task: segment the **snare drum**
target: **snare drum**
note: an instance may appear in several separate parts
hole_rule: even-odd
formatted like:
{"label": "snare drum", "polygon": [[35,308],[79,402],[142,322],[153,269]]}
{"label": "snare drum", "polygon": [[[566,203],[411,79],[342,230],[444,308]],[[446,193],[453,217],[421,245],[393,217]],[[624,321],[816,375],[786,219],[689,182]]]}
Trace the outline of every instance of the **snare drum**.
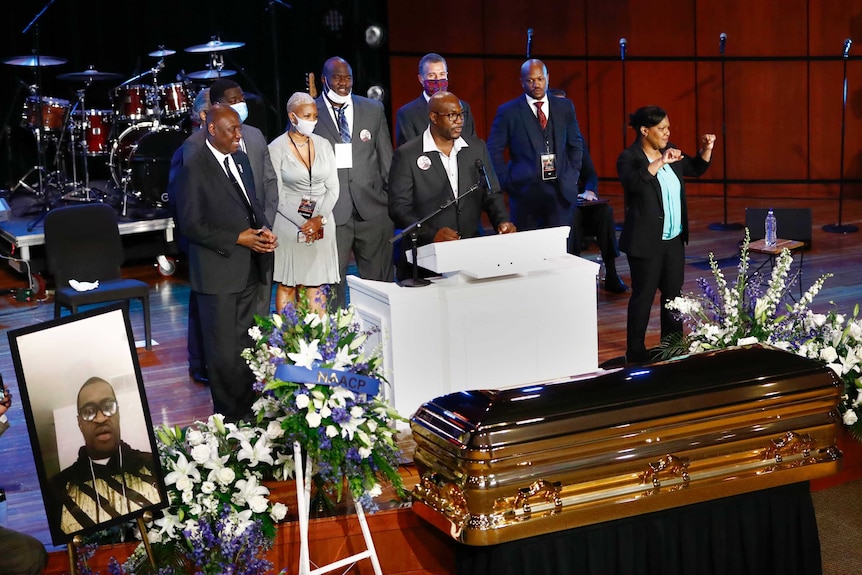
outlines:
{"label": "snare drum", "polygon": [[109,140],[109,136],[113,122],[113,110],[105,110],[89,109],[82,113],[80,110],[75,112],[75,126],[87,146],[87,154],[90,156],[101,156],[109,153],[110,149]]}
{"label": "snare drum", "polygon": [[153,107],[155,99],[152,86],[144,85],[128,85],[115,88],[111,93],[111,97],[116,118],[120,120],[139,120],[152,117],[154,113]]}
{"label": "snare drum", "polygon": [[158,98],[159,106],[164,115],[169,118],[178,117],[188,112],[191,108],[192,98],[188,89],[184,83],[174,83],[163,85],[158,87]]}
{"label": "snare drum", "polygon": [[117,187],[134,192],[140,199],[154,206],[165,206],[168,201],[167,190],[170,164],[173,154],[189,135],[177,127],[153,122],[143,122],[126,128],[112,145],[109,160],[112,179]]}
{"label": "snare drum", "polygon": [[64,120],[70,108],[70,101],[42,95],[41,118],[40,122],[38,106],[39,100],[37,96],[29,96],[26,100],[24,104],[23,114],[24,124],[31,129],[42,128],[48,131],[58,131],[62,130],[64,124]]}

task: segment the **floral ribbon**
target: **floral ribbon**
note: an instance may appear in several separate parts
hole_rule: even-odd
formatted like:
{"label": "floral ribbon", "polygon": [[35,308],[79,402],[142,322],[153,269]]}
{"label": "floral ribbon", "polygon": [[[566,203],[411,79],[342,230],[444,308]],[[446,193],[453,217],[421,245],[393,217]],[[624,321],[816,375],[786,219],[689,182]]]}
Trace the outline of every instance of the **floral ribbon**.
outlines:
{"label": "floral ribbon", "polygon": [[326,368],[309,368],[287,364],[281,364],[276,368],[275,378],[282,381],[344,387],[354,392],[373,396],[379,393],[379,381],[375,378],[354,373]]}

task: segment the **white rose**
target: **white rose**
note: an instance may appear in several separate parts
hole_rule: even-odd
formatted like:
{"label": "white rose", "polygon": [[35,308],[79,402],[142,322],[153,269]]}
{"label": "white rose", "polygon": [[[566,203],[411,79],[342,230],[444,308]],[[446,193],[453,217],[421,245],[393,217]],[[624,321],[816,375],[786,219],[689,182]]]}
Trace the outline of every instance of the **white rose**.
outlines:
{"label": "white rose", "polygon": [[194,516],[200,516],[202,513],[203,509],[201,505],[197,503],[195,503],[189,506],[189,513]]}
{"label": "white rose", "polygon": [[321,421],[321,416],[316,412],[313,411],[306,414],[306,419],[310,428],[316,428],[320,425]]}
{"label": "white rose", "polygon": [[310,403],[310,398],[306,393],[301,395],[297,395],[295,400],[296,404],[299,409],[303,409],[307,408]]}
{"label": "white rose", "polygon": [[227,485],[232,484],[235,479],[235,473],[230,467],[226,467],[217,471],[216,478],[219,484],[223,485]]}
{"label": "white rose", "polygon": [[268,505],[268,501],[266,497],[260,496],[254,496],[247,501],[249,508],[255,513],[263,513],[267,511]]}
{"label": "white rose", "polygon": [[189,490],[185,491],[183,491],[181,497],[182,501],[184,504],[188,504],[192,502],[194,497],[194,495],[193,491]]}
{"label": "white rose", "polygon": [[267,427],[265,432],[266,436],[270,439],[276,439],[281,437],[284,435],[284,431],[281,426],[280,422],[276,421],[270,421]]}
{"label": "white rose", "polygon": [[328,425],[326,428],[326,434],[328,438],[336,437],[339,433],[338,429],[333,425]]}
{"label": "white rose", "polygon": [[186,440],[190,446],[194,447],[200,444],[204,441],[204,436],[202,432],[196,429],[192,429],[187,432],[186,436]]}
{"label": "white rose", "polygon": [[270,515],[273,520],[277,522],[283,520],[285,517],[288,509],[287,506],[281,503],[275,503],[272,508]]}
{"label": "white rose", "polygon": [[196,463],[201,464],[205,463],[209,460],[211,452],[210,447],[206,444],[199,444],[192,448],[191,453],[192,457]]}
{"label": "white rose", "polygon": [[331,411],[329,407],[325,405],[323,405],[320,409],[320,414],[322,418],[327,418],[331,416]]}
{"label": "white rose", "polygon": [[834,363],[838,358],[838,354],[834,348],[830,346],[825,348],[820,351],[820,359],[828,363]]}
{"label": "white rose", "polygon": [[356,419],[361,418],[364,414],[364,409],[357,405],[351,408],[350,413],[351,417]]}
{"label": "white rose", "polygon": [[845,425],[851,426],[857,423],[858,417],[855,411],[851,409],[844,413],[842,418]]}
{"label": "white rose", "polygon": [[214,483],[210,481],[204,481],[201,486],[201,491],[205,494],[211,494],[215,492],[216,487]]}
{"label": "white rose", "polygon": [[193,488],[193,483],[192,479],[188,476],[185,475],[178,478],[176,484],[177,489],[184,492],[189,491]]}

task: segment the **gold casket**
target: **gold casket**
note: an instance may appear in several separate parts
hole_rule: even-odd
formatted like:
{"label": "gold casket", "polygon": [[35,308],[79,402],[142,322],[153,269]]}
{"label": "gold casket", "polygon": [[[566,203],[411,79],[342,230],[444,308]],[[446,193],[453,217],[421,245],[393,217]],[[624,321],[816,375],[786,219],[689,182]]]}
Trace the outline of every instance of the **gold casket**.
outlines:
{"label": "gold casket", "polygon": [[822,363],[766,346],[756,345],[699,354],[577,379],[498,390],[461,391],[425,403],[410,420],[416,445],[415,459],[421,478],[414,491],[413,510],[458,541],[471,545],[489,545],[811,479],[837,473],[842,455],[835,445],[841,421],[836,408],[843,387],[839,378]]}

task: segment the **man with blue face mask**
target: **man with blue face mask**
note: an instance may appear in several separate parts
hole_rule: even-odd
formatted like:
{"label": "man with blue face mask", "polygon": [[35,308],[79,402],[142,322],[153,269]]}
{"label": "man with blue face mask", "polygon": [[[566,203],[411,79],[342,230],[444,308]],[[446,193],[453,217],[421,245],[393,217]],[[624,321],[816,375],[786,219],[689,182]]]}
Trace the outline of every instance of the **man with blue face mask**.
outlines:
{"label": "man with blue face mask", "polygon": [[322,74],[324,93],[315,100],[320,115],[314,133],[325,138],[333,144],[339,181],[339,195],[333,214],[336,224],[336,238],[341,281],[337,285],[337,306],[346,306],[346,278],[351,252],[354,256],[360,278],[393,282],[392,248],[388,241],[394,234],[394,226],[388,214],[388,177],[392,156],[391,138],[382,102],[352,94],[353,79],[351,66],[341,57],[332,57],[324,63]]}
{"label": "man with blue face mask", "polygon": [[[396,136],[396,146],[400,146],[409,140],[421,135],[429,125],[428,103],[433,94],[443,91],[448,91],[449,81],[447,62],[440,54],[430,53],[420,58],[418,80],[423,89],[422,94],[416,99],[398,109],[396,116],[395,132]],[[464,110],[463,135],[472,137],[476,137],[474,120],[468,103],[462,100],[461,103]]]}

